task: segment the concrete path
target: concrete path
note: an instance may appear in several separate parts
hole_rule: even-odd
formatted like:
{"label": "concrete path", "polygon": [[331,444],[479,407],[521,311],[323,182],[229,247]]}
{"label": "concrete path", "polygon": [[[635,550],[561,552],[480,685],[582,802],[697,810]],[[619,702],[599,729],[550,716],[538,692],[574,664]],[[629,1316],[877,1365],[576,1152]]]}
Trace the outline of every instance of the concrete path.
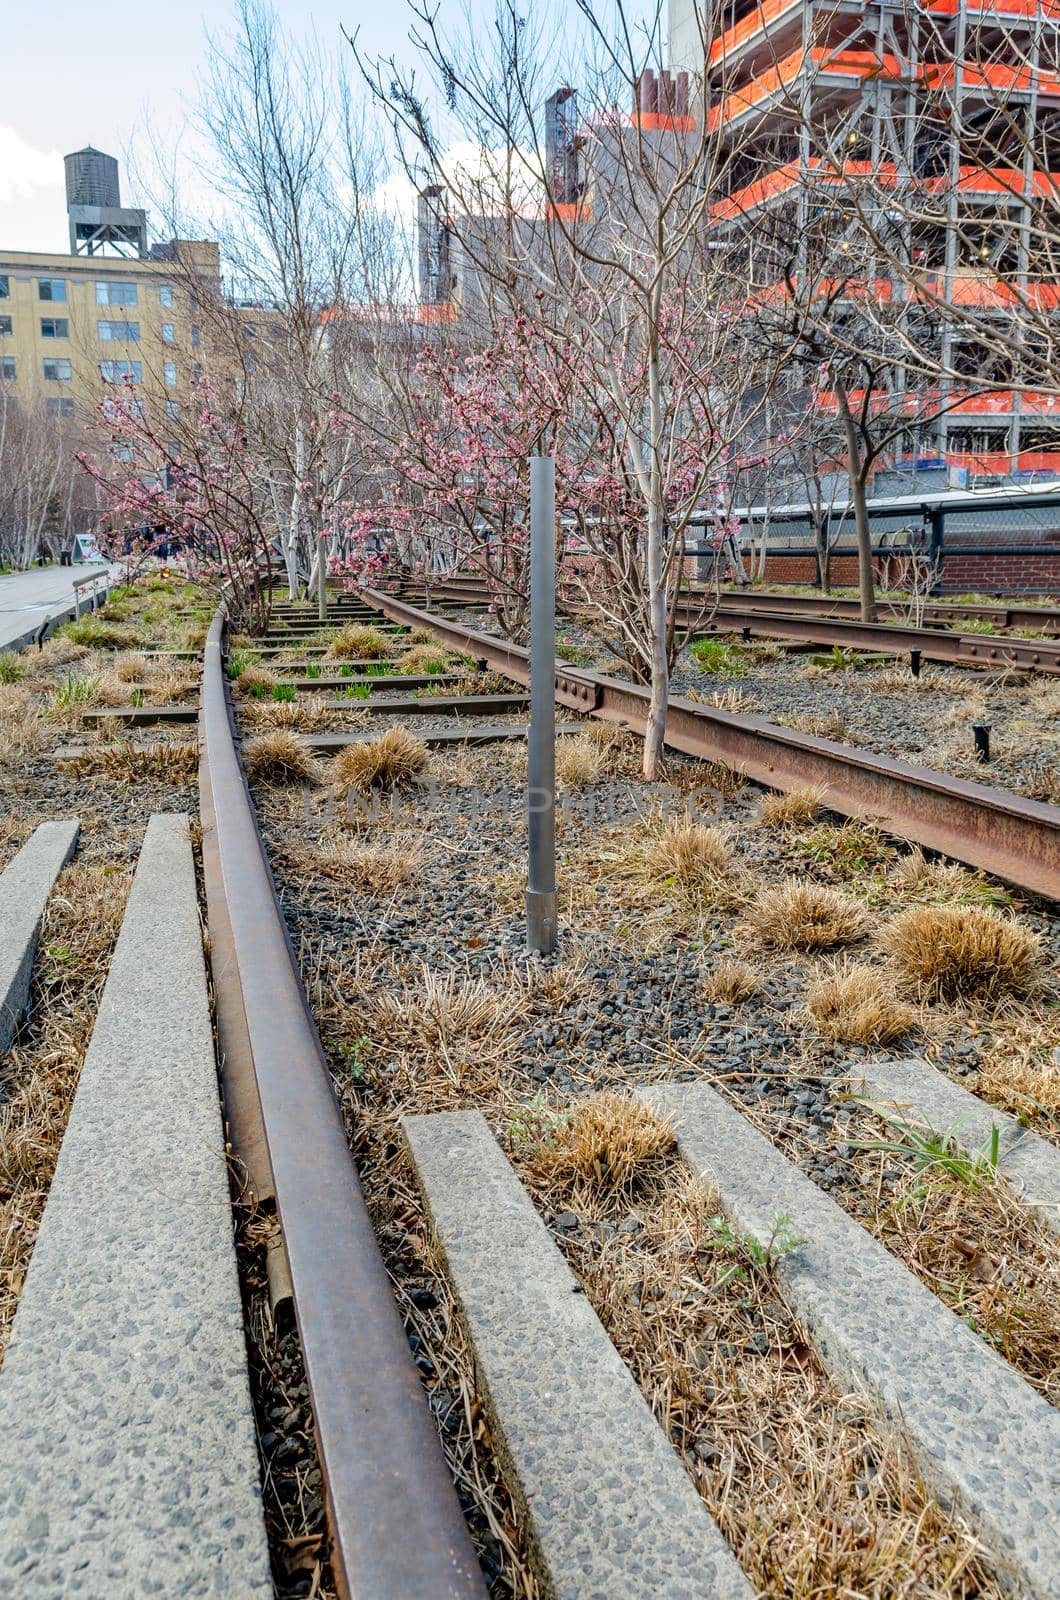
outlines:
{"label": "concrete path", "polygon": [[61,618],[73,614],[73,581],[108,569],[105,564],[86,564],[68,567],[33,568],[27,571],[0,576],[0,649],[14,648],[29,640],[44,621],[58,612]]}

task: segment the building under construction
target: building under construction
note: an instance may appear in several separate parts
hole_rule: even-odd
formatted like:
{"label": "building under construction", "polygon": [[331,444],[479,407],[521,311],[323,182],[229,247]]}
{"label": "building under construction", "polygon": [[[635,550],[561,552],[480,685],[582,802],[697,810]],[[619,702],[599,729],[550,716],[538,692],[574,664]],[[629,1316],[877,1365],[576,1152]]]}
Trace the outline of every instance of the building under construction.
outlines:
{"label": "building under construction", "polygon": [[[708,0],[669,0],[669,50],[672,71],[688,72],[703,86],[701,103],[731,150],[729,193],[715,204],[712,217],[719,230],[745,228],[767,215],[793,239],[807,240],[822,215],[837,216],[836,192],[851,183],[884,208],[892,194],[912,266],[929,281],[942,306],[939,369],[967,376],[970,393],[962,400],[956,377],[942,378],[931,400],[931,419],[909,443],[914,465],[928,461],[980,475],[1060,473],[1060,405],[1000,358],[995,389],[989,389],[989,319],[1012,317],[1014,302],[1049,310],[1060,303],[1053,239],[1043,237],[1042,212],[1060,198],[1060,73],[1057,69],[1059,0],[799,0],[734,0],[712,8]],[[851,289],[884,301],[896,288],[884,278]]]}

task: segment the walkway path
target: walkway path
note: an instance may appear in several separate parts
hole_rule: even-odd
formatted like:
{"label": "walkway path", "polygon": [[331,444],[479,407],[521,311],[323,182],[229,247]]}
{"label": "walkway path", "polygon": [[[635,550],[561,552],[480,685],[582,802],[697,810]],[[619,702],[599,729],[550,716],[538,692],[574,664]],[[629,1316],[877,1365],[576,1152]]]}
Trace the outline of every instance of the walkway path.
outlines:
{"label": "walkway path", "polygon": [[0,576],[0,649],[15,647],[30,638],[45,620],[54,614],[73,614],[73,580],[104,570],[104,566],[84,564],[70,567],[33,568],[27,571]]}

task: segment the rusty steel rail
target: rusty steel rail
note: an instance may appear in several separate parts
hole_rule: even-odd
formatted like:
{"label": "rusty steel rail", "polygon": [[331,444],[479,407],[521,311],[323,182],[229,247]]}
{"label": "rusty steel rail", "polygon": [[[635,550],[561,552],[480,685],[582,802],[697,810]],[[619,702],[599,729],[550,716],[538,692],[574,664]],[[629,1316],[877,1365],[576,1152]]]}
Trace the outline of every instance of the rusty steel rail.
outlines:
{"label": "rusty steel rail", "polygon": [[772,639],[785,639],[898,655],[918,649],[923,659],[970,666],[982,666],[1060,674],[1060,643],[994,635],[964,634],[893,624],[870,624],[838,617],[795,616],[747,607],[731,606],[702,621],[700,607],[677,606],[678,625],[700,633],[723,633],[742,630]]}
{"label": "rusty steel rail", "polygon": [[204,658],[200,727],[207,794],[203,809],[204,849],[211,861],[207,906],[210,928],[222,930],[226,956],[215,969],[228,1015],[242,1013],[277,1213],[285,1246],[325,1488],[332,1569],[343,1600],[484,1600],[485,1586],[410,1350],[359,1184],[337,1101],[282,916],[235,744],[222,661],[224,617],[218,610],[209,631]]}
{"label": "rusty steel rail", "polygon": [[[1060,613],[1055,609],[983,604],[963,604],[940,601],[925,603],[924,623],[944,626],[956,621],[983,620],[1000,629],[1021,628],[1036,628],[1047,634],[1060,633]],[[722,591],[719,606],[722,611],[752,608],[783,614],[829,616],[860,619],[860,603],[858,599],[820,594],[808,595],[782,595],[742,591]],[[878,613],[897,618],[904,617],[907,608],[899,603],[879,599],[877,605]],[[711,593],[691,587],[689,592],[693,599],[712,600]]]}
{"label": "rusty steel rail", "polygon": [[[924,623],[940,627],[962,620],[985,620],[1002,630],[1014,628],[1036,628],[1048,635],[1060,634],[1060,610],[1053,607],[1039,607],[928,601],[924,610]],[[721,612],[752,609],[783,615],[861,619],[858,599],[821,594],[781,595],[748,590],[722,590],[717,606]],[[432,597],[444,603],[482,603],[487,595],[484,582],[471,574],[441,580],[431,586]],[[689,597],[685,603],[688,611],[709,610],[714,604],[714,592],[709,588],[691,584],[681,591]],[[880,614],[895,618],[904,617],[906,607],[894,602],[879,600],[876,606]],[[410,599],[427,597],[422,581],[415,584],[407,583],[398,592]]]}
{"label": "rusty steel rail", "polygon": [[[780,790],[820,784],[827,808],[876,825],[896,836],[936,850],[1042,896],[1060,900],[1060,809],[903,761],[829,741],[753,717],[704,706],[680,697],[669,699],[664,740],[671,748],[734,768],[755,781]],[[361,591],[376,609],[398,622],[429,627],[444,642],[483,659],[518,682],[529,682],[529,656],[523,647],[412,606],[388,594],[368,589]],[[646,688],[582,669],[561,668],[555,676],[556,702],[644,732],[649,701]]]}

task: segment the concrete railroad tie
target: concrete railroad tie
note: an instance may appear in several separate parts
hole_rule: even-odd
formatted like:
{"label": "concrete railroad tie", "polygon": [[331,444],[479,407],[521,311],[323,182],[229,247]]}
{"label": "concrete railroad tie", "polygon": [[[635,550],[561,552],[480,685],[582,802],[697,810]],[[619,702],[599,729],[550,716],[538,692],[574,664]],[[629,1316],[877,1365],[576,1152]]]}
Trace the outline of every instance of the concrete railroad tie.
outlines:
{"label": "concrete railroad tie", "polygon": [[41,823],[0,876],[0,1057],[8,1051],[28,996],[40,925],[48,899],[58,875],[71,858],[78,838],[81,823],[73,819]]}
{"label": "concrete railroad tie", "polygon": [[476,1366],[489,1406],[493,1435],[506,1465],[506,1479],[526,1513],[546,1591],[555,1600],[750,1600],[752,1590],[670,1444],[479,1112],[409,1116],[404,1124],[417,1175],[474,1348]]}
{"label": "concrete railroad tie", "polygon": [[643,1101],[674,1121],[681,1156],[695,1172],[716,1185],[722,1207],[739,1232],[769,1243],[778,1217],[786,1214],[801,1244],[776,1260],[776,1274],[826,1366],[843,1380],[877,1395],[884,1414],[903,1428],[924,1475],[945,1500],[954,1495],[984,1543],[1001,1578],[1023,1600],[1056,1600],[1060,1592],[1060,1415],[1001,1358],[814,1183],[803,1175],[719,1093],[699,1083],[663,1085],[638,1091]]}
{"label": "concrete railroad tie", "polygon": [[0,1378],[0,1594],[13,1600],[141,1600],[144,1595],[272,1600],[265,1536],[192,855],[186,816],[154,816],[148,828]]}
{"label": "concrete railroad tie", "polygon": [[849,1072],[848,1081],[883,1119],[895,1125],[909,1125],[947,1135],[967,1153],[988,1156],[994,1129],[998,1132],[998,1171],[1028,1209],[1041,1218],[1053,1234],[1060,1237],[1060,1149],[956,1083],[922,1059],[914,1058],[903,1061],[886,1060],[859,1062]]}

